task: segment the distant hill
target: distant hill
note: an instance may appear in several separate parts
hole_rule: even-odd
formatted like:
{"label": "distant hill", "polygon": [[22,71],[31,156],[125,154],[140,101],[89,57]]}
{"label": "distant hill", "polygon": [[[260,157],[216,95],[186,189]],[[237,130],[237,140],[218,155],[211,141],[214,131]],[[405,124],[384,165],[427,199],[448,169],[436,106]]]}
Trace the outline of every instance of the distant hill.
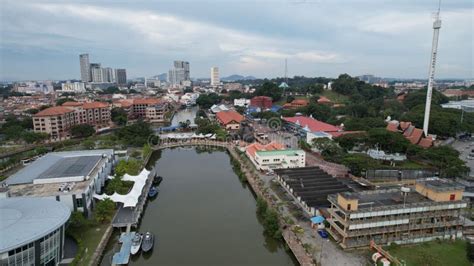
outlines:
{"label": "distant hill", "polygon": [[167,73],[161,73],[163,74],[156,75],[151,78],[157,79],[161,81],[167,81]]}
{"label": "distant hill", "polygon": [[238,75],[234,74],[227,77],[222,77],[221,80],[224,81],[229,81],[227,82],[242,80],[253,80],[257,79],[256,77],[252,76],[246,76]]}

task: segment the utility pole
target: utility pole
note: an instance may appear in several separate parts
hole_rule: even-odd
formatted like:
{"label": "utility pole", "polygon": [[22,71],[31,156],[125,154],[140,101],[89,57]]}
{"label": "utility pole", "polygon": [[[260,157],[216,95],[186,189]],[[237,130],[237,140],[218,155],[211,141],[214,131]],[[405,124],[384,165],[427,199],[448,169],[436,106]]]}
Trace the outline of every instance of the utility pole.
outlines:
{"label": "utility pole", "polygon": [[440,10],[441,0],[440,0],[438,10],[435,14],[435,20],[433,23],[433,34],[432,47],[430,64],[429,68],[429,72],[427,92],[426,98],[425,111],[423,129],[425,136],[427,136],[428,132],[430,113],[432,94],[434,79],[435,69],[437,54],[439,34],[439,31],[441,27]]}

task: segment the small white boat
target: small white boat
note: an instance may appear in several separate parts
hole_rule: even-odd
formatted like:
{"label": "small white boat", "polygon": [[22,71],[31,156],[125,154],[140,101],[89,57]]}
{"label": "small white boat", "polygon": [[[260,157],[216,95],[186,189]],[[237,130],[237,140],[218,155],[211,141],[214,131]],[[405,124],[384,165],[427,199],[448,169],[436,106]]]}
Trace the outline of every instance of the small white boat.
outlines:
{"label": "small white boat", "polygon": [[143,239],[143,235],[137,232],[132,240],[132,244],[130,252],[133,255],[137,254],[139,252]]}

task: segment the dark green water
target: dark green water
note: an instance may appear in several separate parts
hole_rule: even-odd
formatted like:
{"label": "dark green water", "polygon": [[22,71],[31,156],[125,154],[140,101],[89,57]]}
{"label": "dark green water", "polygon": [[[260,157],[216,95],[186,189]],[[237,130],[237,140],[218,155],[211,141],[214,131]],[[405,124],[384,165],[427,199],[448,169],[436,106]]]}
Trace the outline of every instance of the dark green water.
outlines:
{"label": "dark green water", "polygon": [[[132,258],[131,265],[295,265],[294,258],[284,250],[282,245],[264,236],[263,229],[256,216],[256,204],[255,199],[250,189],[243,185],[233,171],[231,167],[228,154],[224,151],[203,152],[194,148],[188,149],[180,148],[154,153],[153,160],[160,158],[155,164],[159,175],[163,176],[164,180],[159,187],[160,191],[158,197],[148,203],[138,231],[142,232],[151,231],[156,235],[155,248],[148,254],[138,254]],[[108,259],[106,254],[104,262]]]}

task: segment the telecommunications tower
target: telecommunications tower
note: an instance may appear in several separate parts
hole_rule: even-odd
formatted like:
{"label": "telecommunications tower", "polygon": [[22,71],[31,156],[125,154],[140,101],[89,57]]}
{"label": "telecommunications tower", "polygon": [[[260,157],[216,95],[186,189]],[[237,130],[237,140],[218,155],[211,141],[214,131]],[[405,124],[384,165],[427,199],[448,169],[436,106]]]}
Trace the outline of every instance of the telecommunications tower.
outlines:
{"label": "telecommunications tower", "polygon": [[439,33],[441,27],[440,10],[441,1],[440,0],[438,10],[434,15],[435,20],[433,23],[433,35],[432,46],[431,59],[429,67],[429,72],[427,92],[426,98],[425,111],[423,129],[425,136],[428,136],[428,130],[431,104],[433,87],[436,61],[438,45]]}

